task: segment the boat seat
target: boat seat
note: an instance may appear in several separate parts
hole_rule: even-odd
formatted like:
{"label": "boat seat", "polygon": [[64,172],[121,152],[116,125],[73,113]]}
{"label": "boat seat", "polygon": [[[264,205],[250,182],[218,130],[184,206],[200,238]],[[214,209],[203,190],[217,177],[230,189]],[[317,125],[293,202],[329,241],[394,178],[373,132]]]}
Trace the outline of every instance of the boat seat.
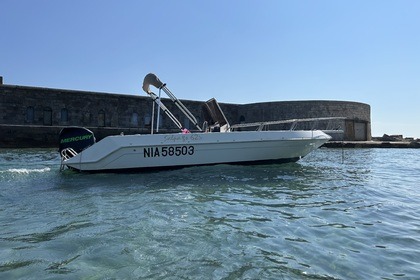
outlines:
{"label": "boat seat", "polygon": [[204,103],[202,107],[205,121],[207,122],[209,126],[219,126],[220,128],[225,127],[225,131],[229,129],[230,125],[225,116],[220,106],[216,100],[216,99],[212,98]]}

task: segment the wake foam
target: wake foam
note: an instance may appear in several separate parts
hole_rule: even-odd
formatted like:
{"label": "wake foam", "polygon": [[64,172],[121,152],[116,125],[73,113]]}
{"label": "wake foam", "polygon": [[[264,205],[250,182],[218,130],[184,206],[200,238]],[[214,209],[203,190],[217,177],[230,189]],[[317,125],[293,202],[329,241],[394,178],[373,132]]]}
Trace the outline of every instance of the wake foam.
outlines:
{"label": "wake foam", "polygon": [[51,170],[51,168],[47,167],[43,168],[36,169],[20,168],[12,168],[2,172],[7,172],[21,174],[39,173],[42,173],[47,172]]}

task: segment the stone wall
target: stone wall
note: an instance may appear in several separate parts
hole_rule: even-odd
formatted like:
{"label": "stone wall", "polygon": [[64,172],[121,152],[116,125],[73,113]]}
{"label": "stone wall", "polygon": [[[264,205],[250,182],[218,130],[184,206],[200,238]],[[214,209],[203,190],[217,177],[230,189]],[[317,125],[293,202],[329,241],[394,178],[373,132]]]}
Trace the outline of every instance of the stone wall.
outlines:
{"label": "stone wall", "polygon": [[[146,133],[150,132],[153,101],[147,96],[127,95],[33,87],[0,84],[0,147],[55,147],[58,140],[58,132],[65,126],[84,126],[94,131],[99,140],[108,135],[123,133],[129,134]],[[370,140],[370,106],[362,103],[339,101],[285,101],[258,103],[241,105],[237,104],[220,104],[230,124],[234,124],[246,122],[267,121],[283,119],[327,117],[335,116],[348,118],[332,126],[338,126],[345,130],[344,140]],[[192,130],[193,126],[189,121],[169,99],[162,99],[163,102],[174,115],[179,119],[183,126]],[[195,115],[200,125],[204,119],[202,112],[203,101],[181,100]],[[179,131],[176,127],[162,111],[161,116],[161,132]],[[362,123],[366,130],[364,134],[357,133],[356,127],[360,129]],[[355,139],[362,136],[366,139]]]}
{"label": "stone wall", "polygon": [[[63,126],[123,127],[143,128],[150,124],[150,120],[152,107],[152,103],[151,99],[145,96],[141,96],[87,92],[41,88],[14,86],[6,86],[4,85],[0,87],[0,107],[1,111],[0,124],[32,125]],[[193,113],[199,113],[199,110],[194,110],[194,107],[198,107],[202,104],[199,102],[190,101],[193,109]],[[167,102],[169,108],[178,114],[180,113],[174,105]],[[169,126],[172,124],[164,122],[164,124]]]}
{"label": "stone wall", "polygon": [[366,104],[356,102],[338,101],[319,101],[315,100],[313,101],[292,101],[272,102],[258,103],[243,105],[241,109],[246,122],[250,119],[261,118],[265,121],[268,121],[280,119],[304,118],[329,117],[338,117],[345,116],[352,119],[358,119],[368,121],[370,121],[370,106]]}

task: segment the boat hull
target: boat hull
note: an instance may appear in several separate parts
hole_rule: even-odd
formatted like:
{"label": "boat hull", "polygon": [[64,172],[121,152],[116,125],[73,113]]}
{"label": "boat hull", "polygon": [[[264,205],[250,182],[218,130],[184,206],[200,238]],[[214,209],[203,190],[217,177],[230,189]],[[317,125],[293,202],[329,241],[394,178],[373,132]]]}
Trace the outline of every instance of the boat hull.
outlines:
{"label": "boat hull", "polygon": [[62,163],[71,168],[83,171],[119,171],[133,169],[149,169],[172,168],[201,165],[228,164],[254,164],[297,161],[329,140],[329,136],[320,131],[250,131],[246,132],[212,133],[170,134],[111,136],[105,138],[73,157]]}

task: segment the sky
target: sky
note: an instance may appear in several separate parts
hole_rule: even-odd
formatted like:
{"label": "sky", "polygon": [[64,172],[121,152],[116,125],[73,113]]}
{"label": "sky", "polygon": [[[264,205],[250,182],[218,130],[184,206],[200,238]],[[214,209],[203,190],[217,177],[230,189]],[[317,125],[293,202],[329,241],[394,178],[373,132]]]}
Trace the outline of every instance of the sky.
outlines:
{"label": "sky", "polygon": [[146,95],[141,88],[144,76],[151,72],[156,74],[178,98],[205,101],[214,97],[220,102],[241,104],[275,101],[314,100],[336,100],[366,103],[371,106],[372,136],[387,134],[399,134],[420,139],[420,1],[416,0],[293,0],[288,1],[278,0],[107,0],[0,0],[0,74],[5,84],[140,95]]}

